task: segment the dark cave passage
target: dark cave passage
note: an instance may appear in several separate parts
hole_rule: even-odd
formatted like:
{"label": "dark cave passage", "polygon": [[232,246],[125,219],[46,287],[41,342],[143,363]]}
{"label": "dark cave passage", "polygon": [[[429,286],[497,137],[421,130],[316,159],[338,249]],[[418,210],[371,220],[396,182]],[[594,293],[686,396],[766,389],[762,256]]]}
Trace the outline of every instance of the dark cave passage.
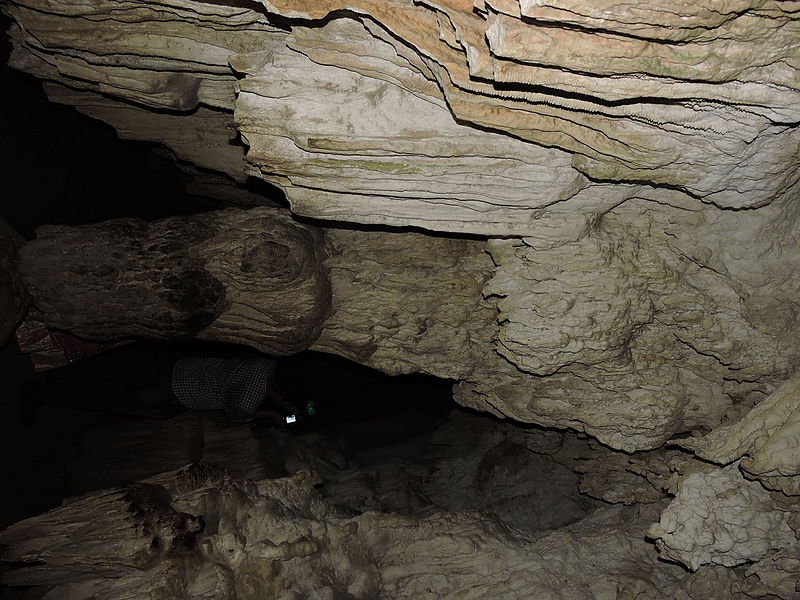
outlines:
{"label": "dark cave passage", "polygon": [[[559,432],[533,427],[521,427],[462,409],[451,400],[451,382],[424,375],[389,376],[338,357],[308,351],[279,360],[277,387],[287,401],[301,408],[302,421],[281,431],[267,418],[248,423],[231,423],[221,410],[189,411],[164,419],[124,417],[65,405],[57,398],[40,406],[32,420],[25,421],[25,383],[44,376],[32,374],[28,358],[7,347],[3,352],[4,370],[17,372],[18,414],[7,415],[3,454],[16,456],[9,473],[10,486],[17,493],[3,496],[3,526],[58,506],[64,498],[126,485],[197,463],[224,470],[235,478],[263,481],[303,472],[310,473],[320,494],[343,514],[352,516],[368,511],[406,515],[425,515],[435,511],[477,510],[514,527],[529,531],[552,530],[579,520],[603,504],[579,492],[577,475],[569,465],[586,452],[585,442]],[[181,356],[236,356],[243,348],[230,345],[197,342],[175,343],[140,341],[46,372],[44,378],[57,379],[74,368],[103,379],[121,371],[133,379],[150,368],[154,358]],[[311,401],[313,415],[304,409]]]}
{"label": "dark cave passage", "polygon": [[[420,374],[392,377],[336,356],[309,351],[281,359],[276,383],[283,396],[303,413],[302,420],[283,435],[263,421],[247,425],[228,424],[223,414],[206,413],[184,414],[165,421],[121,416],[69,405],[55,397],[33,411],[27,403],[32,382],[41,378],[13,339],[0,350],[0,365],[7,394],[3,405],[2,447],[9,488],[16,492],[0,496],[0,528],[58,505],[63,498],[105,487],[127,483],[197,460],[219,461],[234,471],[239,460],[243,476],[276,476],[286,474],[282,460],[292,453],[362,452],[381,447],[397,447],[430,434],[455,407],[451,397],[451,382]],[[120,140],[112,127],[47,100],[39,81],[6,66],[10,43],[4,38],[0,66],[4,114],[17,116],[5,121],[1,160],[5,202],[2,215],[16,231],[31,240],[37,226],[53,224],[77,225],[124,217],[152,220],[169,216],[193,214],[223,207],[224,202],[186,192],[190,178],[162,155],[158,145]],[[232,356],[244,348],[231,345],[199,342],[170,343],[143,340],[74,363],[85,373],[129,372],[131,380],[156,354]],[[266,204],[281,202],[274,188],[255,180],[252,191],[263,196]],[[46,377],[59,379],[71,366],[46,372]],[[300,440],[301,452],[286,440]],[[9,21],[3,15],[0,24],[5,30]]]}
{"label": "dark cave passage", "polygon": [[[142,218],[147,221],[177,215],[187,215],[226,207],[224,201],[191,192],[192,175],[177,168],[175,157],[159,144],[120,139],[112,126],[79,113],[74,107],[57,104],[47,99],[40,80],[10,68],[7,63],[11,48],[10,40],[4,35],[0,41],[0,78],[3,142],[0,146],[0,179],[4,200],[0,216],[27,239],[32,239],[36,226],[47,224],[75,225],[128,217]],[[246,184],[269,205],[280,205],[286,202],[278,189],[257,179]],[[0,13],[0,29],[7,30],[11,19]]]}
{"label": "dark cave passage", "polygon": [[[74,109],[49,102],[39,81],[6,66],[10,45],[5,37],[0,50],[0,83],[4,90],[2,105],[5,118],[1,159],[5,202],[1,216],[27,239],[33,238],[35,227],[47,224],[86,224],[125,216],[148,220],[207,211],[225,206],[220,201],[187,193],[188,178],[173,162],[153,153],[160,149],[154,144],[120,140],[112,127],[82,115]],[[84,476],[91,462],[106,453],[119,462],[133,463],[143,444],[153,448],[128,475],[134,478],[164,470],[158,456],[175,455],[168,468],[177,468],[179,459],[192,458],[191,440],[170,439],[165,422],[132,418],[81,409],[55,402],[40,406],[31,425],[22,422],[31,419],[30,408],[23,408],[25,389],[36,377],[29,360],[13,339],[0,350],[0,364],[6,391],[3,413],[3,453],[10,488],[17,493],[2,495],[0,528],[53,507],[65,497],[101,487],[127,482],[123,468],[115,474],[113,465],[104,466],[105,472]],[[451,411],[450,382],[423,375],[391,377],[338,357],[312,352],[304,352],[281,360],[277,384],[287,400],[305,410],[311,400],[315,412],[293,428],[291,436],[331,434],[350,438],[357,445],[383,444],[415,435]],[[168,348],[175,353],[229,356],[243,349],[223,344],[192,342],[173,344],[146,341],[115,349],[80,362],[84,371],[107,369],[115,363],[135,374],[148,359],[149,350]],[[130,447],[116,447],[113,434],[100,443],[103,431],[132,436],[149,428],[154,431],[151,441],[140,439]],[[267,184],[255,180],[255,190],[270,204],[280,200]],[[200,418],[227,427],[221,415],[203,414]],[[236,426],[257,433],[266,427],[262,424]],[[0,26],[5,30],[10,23],[4,14]],[[185,414],[177,420],[192,421]]]}
{"label": "dark cave passage", "polygon": [[[536,427],[521,427],[461,408],[452,401],[452,381],[421,374],[391,376],[334,355],[306,351],[279,359],[276,385],[286,401],[297,407],[301,421],[282,431],[267,419],[233,424],[222,411],[187,411],[163,420],[122,416],[99,406],[79,408],[59,394],[57,381],[75,368],[92,377],[133,383],[158,360],[162,367],[178,356],[232,357],[248,349],[243,346],[197,341],[172,342],[136,341],[43,373],[35,373],[30,359],[13,339],[0,350],[0,365],[7,397],[0,407],[0,448],[6,469],[6,488],[14,492],[0,495],[0,529],[58,507],[65,500],[109,488],[133,489],[136,482],[193,465],[222,470],[237,481],[259,482],[290,479],[289,475],[309,473],[315,490],[343,518],[369,513],[418,517],[466,512],[484,515],[489,522],[529,532],[551,531],[580,520],[603,504],[581,492],[573,463],[588,453],[584,440]],[[225,200],[190,194],[190,177],[164,158],[156,145],[119,140],[111,127],[48,101],[36,80],[9,70],[1,56],[0,85],[15,92],[4,95],[4,111],[21,116],[5,130],[3,188],[13,201],[4,206],[3,217],[28,240],[38,226],[52,224],[81,225],[128,216],[151,221],[170,216],[195,214],[225,207]],[[264,205],[280,205],[281,199],[269,185],[255,180],[247,185],[252,198],[263,197]],[[56,381],[44,403],[32,410],[31,384],[42,378]],[[328,222],[335,228],[369,233],[390,231],[387,227]],[[476,240],[481,236],[426,233],[430,238]],[[216,526],[210,517],[205,532],[212,535]],[[116,401],[112,388],[106,402]]]}
{"label": "dark cave passage", "polygon": [[0,446],[4,475],[0,506],[0,597],[24,600],[266,600],[521,600],[709,600],[800,599],[800,169],[800,13],[793,2],[735,6],[570,2],[330,2],[215,0],[196,2],[10,2],[0,7],[3,134],[0,156]]}
{"label": "dark cave passage", "polygon": [[[283,460],[298,449],[289,446],[308,446],[321,454],[346,446],[350,452],[405,443],[431,432],[453,410],[450,382],[423,375],[389,376],[338,357],[309,351],[279,360],[276,386],[286,401],[298,407],[300,420],[280,433],[267,418],[247,424],[229,423],[221,411],[189,411],[167,419],[152,419],[114,414],[114,397],[107,398],[108,406],[88,406],[59,396],[59,386],[74,381],[77,373],[91,383],[93,376],[121,390],[153,367],[153,361],[189,356],[234,357],[244,348],[218,343],[138,341],[43,373],[34,373],[27,355],[20,354],[13,341],[2,350],[3,372],[15,374],[11,401],[5,404],[4,456],[17,455],[10,467],[10,481],[17,494],[3,496],[3,522],[0,527],[58,505],[63,498],[114,485],[120,485],[180,467],[189,462],[221,461],[224,467],[246,477],[286,475]],[[49,381],[44,387],[52,397],[32,409],[31,383]]]}

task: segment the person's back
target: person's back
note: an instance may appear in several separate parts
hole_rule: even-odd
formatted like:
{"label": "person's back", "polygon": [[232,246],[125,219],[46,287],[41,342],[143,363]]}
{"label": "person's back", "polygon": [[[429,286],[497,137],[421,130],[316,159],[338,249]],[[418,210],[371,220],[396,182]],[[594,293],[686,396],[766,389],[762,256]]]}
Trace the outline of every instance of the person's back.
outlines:
{"label": "person's back", "polygon": [[[39,375],[29,386],[20,410],[20,416],[26,424],[32,424],[39,406],[52,403],[116,415],[160,419],[169,418],[187,410],[224,410],[229,419],[238,423],[251,422],[255,417],[269,416],[278,424],[282,423],[282,416],[271,408],[286,409],[279,394],[273,388],[277,365],[275,360],[254,352],[246,351],[234,357],[223,348],[214,357],[204,353],[204,348],[142,342]],[[270,400],[269,408],[260,408],[266,400]]]}
{"label": "person's back", "polygon": [[256,355],[247,355],[229,359],[192,357],[179,360],[175,363],[172,374],[172,389],[179,402],[190,410],[224,410],[229,419],[234,422],[248,422],[253,420],[255,414],[272,390],[277,364],[273,359]]}

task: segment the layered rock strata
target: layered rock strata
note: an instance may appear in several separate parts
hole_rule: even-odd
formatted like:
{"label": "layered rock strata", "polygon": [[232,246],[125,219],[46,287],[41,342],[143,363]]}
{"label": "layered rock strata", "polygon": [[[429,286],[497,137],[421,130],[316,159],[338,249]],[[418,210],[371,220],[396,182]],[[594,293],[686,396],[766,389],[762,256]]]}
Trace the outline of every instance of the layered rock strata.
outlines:
{"label": "layered rock strata", "polygon": [[[184,157],[193,150],[182,139],[189,133],[203,140],[193,159],[240,182],[247,171],[282,185],[296,212],[322,218],[372,223],[413,224],[432,229],[502,234],[535,233],[550,216],[593,215],[601,194],[611,206],[630,196],[624,183],[634,181],[674,199],[733,208],[759,207],[792,195],[798,179],[798,23],[790,3],[760,4],[722,11],[688,9],[677,1],[656,11],[623,3],[603,8],[519,3],[402,2],[389,5],[369,0],[339,6],[291,0],[242,7],[173,0],[154,13],[143,0],[118,3],[96,0],[89,4],[37,0],[12,4],[7,10],[21,27],[11,32],[16,48],[11,64],[41,78],[151,108],[194,113],[178,127],[165,115],[148,126],[122,105],[98,115],[140,138],[162,140]],[[248,168],[234,160],[243,150],[214,140],[234,124],[248,144]],[[53,88],[53,97],[98,112],[95,100],[81,101],[65,90]]]}
{"label": "layered rock strata", "polygon": [[[307,471],[282,479],[252,482],[232,479],[207,468],[191,467],[120,488],[92,494],[37,518],[16,524],[1,534],[0,540],[11,548],[4,557],[9,560],[37,563],[9,574],[5,581],[17,585],[49,585],[57,593],[73,598],[164,597],[179,595],[189,598],[263,598],[316,597],[385,598],[454,597],[467,594],[474,598],[497,598],[500,585],[507,597],[530,593],[542,598],[595,598],[624,588],[634,595],[654,597],[655,585],[675,585],[682,571],[654,560],[640,534],[647,515],[628,508],[609,507],[581,521],[539,538],[471,513],[436,513],[423,518],[369,512],[349,518],[320,498]],[[566,558],[562,552],[565,545],[573,549]],[[78,517],[84,522],[77,530],[73,524]],[[96,540],[91,549],[84,545],[87,539]]]}
{"label": "layered rock strata", "polygon": [[[744,411],[773,390],[798,362],[795,340],[785,335],[796,326],[791,309],[798,282],[783,277],[784,262],[739,280],[690,259],[708,252],[686,233],[695,213],[671,227],[667,216],[632,202],[605,215],[594,231],[568,249],[575,260],[565,266],[561,247],[537,251],[527,240],[483,242],[433,237],[415,233],[364,232],[335,229],[322,230],[289,220],[273,209],[213,213],[153,223],[119,221],[79,228],[46,228],[21,251],[20,269],[34,300],[50,325],[95,338],[140,335],[167,339],[186,335],[246,343],[281,355],[309,347],[339,354],[391,373],[423,372],[461,381],[455,394],[459,403],[523,421],[586,431],[612,447],[630,450],[656,448],[679,432],[712,428]],[[783,257],[797,264],[798,247],[786,244]],[[642,219],[652,223],[645,237],[633,225]],[[135,305],[125,304],[134,294],[142,297]]]}
{"label": "layered rock strata", "polygon": [[28,307],[28,297],[21,281],[16,265],[16,251],[24,241],[16,232],[12,230],[4,220],[0,219],[0,347],[3,346],[16,329],[17,325],[24,316]]}
{"label": "layered rock strata", "polygon": [[[457,0],[317,2],[283,0],[255,3],[111,1],[18,0],[3,7],[14,21],[12,65],[45,80],[49,97],[111,124],[125,137],[161,142],[209,191],[247,205],[259,199],[237,187],[253,176],[282,187],[294,213],[314,218],[483,236],[460,239],[405,232],[328,229],[325,254],[307,256],[318,277],[330,277],[331,309],[318,302],[305,332],[286,348],[270,337],[260,279],[239,296],[241,304],[263,306],[225,321],[226,302],[215,303],[194,326],[169,298],[144,296],[157,318],[148,327],[146,310],[130,316],[127,332],[162,337],[187,334],[243,342],[279,353],[313,345],[392,373],[422,371],[458,380],[454,398],[463,405],[519,421],[586,432],[607,447],[571,467],[584,473],[583,491],[619,504],[659,503],[665,493],[676,497],[649,531],[664,556],[698,572],[673,590],[677,597],[796,597],[798,476],[797,439],[800,270],[800,22],[797,2],[667,3],[652,5],[564,0]],[[53,293],[31,284],[32,298],[54,316],[53,325],[71,327],[64,304],[89,293],[85,288]],[[166,273],[170,267],[148,254],[145,273]],[[270,234],[272,225],[261,223],[246,235]],[[156,322],[164,316],[176,324],[164,331]],[[704,463],[665,443],[696,453]]]}
{"label": "layered rock strata", "polygon": [[[347,327],[331,323],[319,346],[391,372],[424,370],[464,381],[456,397],[466,405],[544,425],[571,426],[625,451],[656,447],[677,433],[711,427],[760,399],[797,369],[797,282],[788,274],[798,267],[798,22],[789,4],[758,4],[720,11],[674,4],[656,10],[626,4],[583,8],[580,4],[402,2],[389,6],[370,0],[339,6],[298,1],[232,6],[173,0],[154,12],[146,1],[79,5],[59,1],[11,3],[13,65],[48,81],[47,92],[57,100],[110,123],[125,137],[163,142],[182,163],[202,168],[204,187],[230,181],[224,198],[252,204],[254,198],[236,189],[249,175],[282,186],[295,213],[350,222],[411,226],[514,238],[489,244],[495,271],[482,292],[497,301],[496,334],[483,323],[467,326],[466,312],[443,329],[463,340],[478,336],[481,358],[465,358],[435,351],[453,340],[426,345],[409,328],[423,328],[418,317],[392,313],[395,300],[375,300],[367,311],[397,334],[362,331],[355,310]],[[393,245],[374,235],[350,246]],[[495,337],[494,351],[482,347],[487,337]]]}

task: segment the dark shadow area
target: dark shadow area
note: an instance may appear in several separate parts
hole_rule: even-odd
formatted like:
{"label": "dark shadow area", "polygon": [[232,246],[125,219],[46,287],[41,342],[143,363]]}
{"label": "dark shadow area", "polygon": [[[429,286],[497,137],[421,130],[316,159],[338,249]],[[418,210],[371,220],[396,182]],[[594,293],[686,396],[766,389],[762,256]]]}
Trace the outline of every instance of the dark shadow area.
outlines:
{"label": "dark shadow area", "polygon": [[[0,496],[0,528],[58,505],[63,498],[114,485],[126,483],[194,462],[217,461],[235,473],[240,466],[242,476],[271,477],[285,475],[282,465],[287,451],[276,449],[276,434],[283,445],[308,435],[318,438],[346,440],[349,447],[358,449],[405,441],[437,426],[453,407],[450,382],[423,375],[389,376],[339,357],[309,351],[279,359],[276,386],[286,400],[299,408],[299,422],[278,433],[271,422],[230,423],[221,411],[189,411],[164,420],[113,415],[96,406],[81,408],[59,394],[59,384],[49,386],[51,397],[32,412],[28,392],[31,382],[46,379],[60,381],[74,373],[127,385],[155,367],[189,356],[232,358],[247,350],[244,346],[192,341],[178,343],[143,341],[116,348],[67,366],[37,374],[14,342],[7,344],[0,355],[5,390],[2,451],[7,468],[6,482],[15,493]],[[115,402],[112,388],[109,407]]]}
{"label": "dark shadow area", "polygon": [[0,186],[2,190],[2,216],[27,239],[31,239],[37,226],[45,224],[77,225],[125,217],[134,217],[151,220],[172,216],[193,214],[237,204],[234,199],[209,197],[197,194],[213,194],[216,188],[200,186],[191,177],[191,173],[203,174],[208,181],[230,186],[232,195],[241,187],[243,196],[254,207],[262,197],[266,205],[281,205],[282,192],[270,184],[254,179],[240,187],[220,173],[206,172],[189,164],[187,174],[177,167],[170,151],[158,144],[128,140],[121,141],[113,127],[79,113],[75,108],[50,102],[43,91],[41,81],[7,66],[12,45],[5,33],[10,28],[11,19],[0,13],[0,78],[2,122],[2,143],[0,147]]}
{"label": "dark shadow area", "polygon": [[[37,377],[30,362],[13,339],[0,350],[0,379],[3,393],[0,408],[0,432],[5,494],[0,495],[0,528],[58,505],[63,498],[101,487],[127,482],[196,460],[212,460],[236,471],[238,460],[243,476],[279,476],[285,474],[281,465],[271,463],[271,446],[299,436],[344,436],[359,448],[418,435],[451,409],[451,383],[420,375],[391,377],[338,357],[311,352],[281,359],[277,379],[278,389],[305,413],[303,422],[280,438],[269,424],[232,424],[218,411],[191,412],[162,420],[126,417],[51,402],[39,407],[33,417],[26,406],[29,384]],[[119,139],[113,127],[84,116],[74,108],[48,102],[39,80],[7,67],[11,44],[4,33],[0,38],[0,73],[2,128],[0,185],[3,191],[2,216],[29,240],[37,227],[46,224],[76,225],[129,216],[149,220],[204,211],[225,204],[226,198],[208,199],[191,192],[193,181],[169,159],[169,152],[157,145]],[[157,353],[149,351],[164,344],[146,342],[123,347],[80,361],[83,370],[128,371],[133,379]],[[190,342],[168,345],[172,354],[230,357],[244,348],[210,343]],[[259,180],[250,180],[246,187],[255,203],[259,197],[274,198],[276,188]],[[0,14],[0,30],[9,29],[9,18]],[[200,173],[214,182],[214,173]]]}

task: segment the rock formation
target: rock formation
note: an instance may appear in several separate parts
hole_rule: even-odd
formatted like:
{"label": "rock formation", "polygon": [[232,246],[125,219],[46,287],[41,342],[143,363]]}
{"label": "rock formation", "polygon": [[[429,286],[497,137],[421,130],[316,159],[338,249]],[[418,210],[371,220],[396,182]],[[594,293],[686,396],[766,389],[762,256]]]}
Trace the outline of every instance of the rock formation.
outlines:
{"label": "rock formation", "polygon": [[[187,336],[242,342],[279,354],[310,347],[342,355],[392,374],[419,371],[457,380],[454,397],[460,404],[519,422],[585,433],[601,443],[568,467],[583,473],[581,490],[611,503],[645,505],[650,535],[663,556],[698,572],[673,588],[674,598],[797,596],[798,423],[800,340],[800,5],[794,1],[618,3],[569,0],[354,0],[349,3],[289,0],[255,2],[14,0],[2,8],[12,17],[13,66],[43,79],[49,97],[113,125],[122,137],[163,143],[206,192],[240,205],[259,202],[244,184],[254,176],[282,188],[293,212],[317,221],[302,225],[277,209],[232,210],[150,225],[126,222],[44,230],[21,249],[20,270],[33,301],[52,325],[102,339],[120,335]],[[339,588],[403,598],[390,577],[417,584],[407,556],[380,557],[392,576],[379,582],[371,566]],[[541,556],[533,546],[467,520],[456,526],[473,532],[515,566],[519,554]],[[629,597],[663,597],[660,577],[648,571],[652,588],[617,582]],[[419,536],[439,537],[449,518],[415,523]],[[336,541],[355,537],[365,516],[337,528]],[[118,257],[106,250],[121,230],[125,241]],[[511,568],[501,580],[537,583]],[[659,517],[650,515],[666,495],[675,497]],[[469,576],[426,572],[429,582]],[[279,552],[305,552],[299,536]]]}
{"label": "rock formation", "polygon": [[176,217],[150,224],[132,218],[79,227],[49,226],[37,230],[37,239],[25,245],[18,260],[22,278],[50,326],[71,331],[91,339],[110,339],[134,336],[167,339],[195,336],[205,339],[248,343],[264,351],[282,355],[304,350],[319,334],[320,325],[330,306],[330,288],[320,257],[324,252],[321,233],[315,229],[295,224],[285,212],[263,208],[249,212],[225,211],[192,217]]}
{"label": "rock formation", "polygon": [[[450,597],[497,598],[499,584],[507,597],[521,594],[544,598],[594,598],[623,589],[633,596],[655,592],[654,583],[674,583],[680,570],[647,557],[647,544],[640,537],[641,523],[649,517],[624,507],[607,507],[601,514],[538,538],[468,513],[459,514],[437,513],[423,519],[371,512],[347,518],[319,496],[308,473],[256,483],[241,483],[209,469],[189,468],[70,503],[42,518],[16,524],[1,535],[3,544],[13,544],[10,560],[43,560],[61,565],[59,569],[32,567],[9,574],[7,581],[13,584],[45,583],[71,598],[165,597],[210,598],[431,598]],[[94,548],[76,547],[69,539],[95,537]],[[565,563],[562,552],[566,545],[573,549]],[[83,520],[82,531],[71,525],[77,517]],[[581,577],[563,577],[567,573],[582,573]],[[88,573],[78,563],[93,565]]]}
{"label": "rock formation", "polygon": [[[355,598],[529,597],[544,598],[795,598],[797,546],[793,535],[799,509],[792,503],[773,498],[756,483],[743,481],[734,466],[719,471],[683,455],[683,467],[696,472],[681,479],[676,499],[666,507],[663,494],[640,503],[595,503],[577,494],[575,463],[606,458],[590,442],[574,435],[519,427],[457,412],[420,445],[387,445],[352,454],[332,440],[270,432],[266,439],[203,415],[184,415],[178,422],[106,432],[155,455],[162,467],[181,459],[180,450],[200,451],[205,459],[237,470],[237,478],[211,465],[194,465],[77,498],[41,516],[17,523],[0,534],[0,542],[8,546],[3,559],[17,563],[4,579],[7,584],[49,586],[49,597],[112,598],[125,594],[137,597],[238,598],[350,597]],[[665,556],[691,567],[692,573],[657,558],[645,536],[647,527],[661,512],[661,521],[650,528]],[[242,474],[264,477],[261,443],[271,447],[272,479],[242,480]],[[739,518],[752,522],[755,535],[740,537]],[[201,432],[202,445],[184,435],[163,436],[177,427],[177,432]],[[107,460],[126,456],[121,446],[109,456],[103,449],[97,469]],[[126,468],[142,471],[142,466],[123,459]],[[750,563],[740,570],[718,567]],[[280,477],[281,465],[292,475]]]}

